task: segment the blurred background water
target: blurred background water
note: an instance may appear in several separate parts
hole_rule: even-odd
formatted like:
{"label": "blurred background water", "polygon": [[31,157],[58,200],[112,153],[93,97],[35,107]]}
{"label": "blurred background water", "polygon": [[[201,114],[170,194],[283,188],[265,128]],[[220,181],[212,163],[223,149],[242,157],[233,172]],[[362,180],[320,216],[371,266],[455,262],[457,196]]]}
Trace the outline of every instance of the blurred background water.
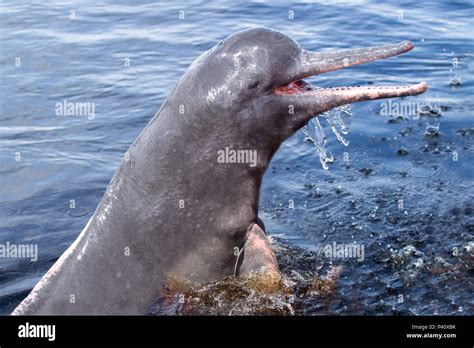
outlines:
{"label": "blurred background water", "polygon": [[[362,244],[365,248],[365,261],[330,259],[326,262],[344,266],[334,294],[323,306],[317,299],[307,304],[304,314],[474,314],[472,278],[474,217],[473,212],[474,107],[473,88],[473,5],[471,1],[400,2],[396,5],[365,0],[297,2],[217,2],[209,1],[138,2],[100,1],[2,1],[0,8],[0,81],[0,242],[38,244],[39,260],[0,258],[0,313],[8,314],[79,234],[98,204],[125,151],[149,121],[191,61],[231,33],[248,27],[261,26],[283,31],[311,51],[389,44],[411,39],[416,49],[403,56],[319,76],[309,81],[319,87],[374,84],[383,85],[429,82],[428,93],[399,101],[429,104],[421,117],[383,114],[384,100],[355,104],[346,148],[326,129],[329,140],[327,148],[337,159],[326,172],[322,169],[312,144],[306,142],[300,132],[286,142],[278,152],[264,178],[259,211],[270,233],[282,242],[309,251],[333,242]],[[95,117],[56,117],[55,104],[62,101],[95,103]]]}

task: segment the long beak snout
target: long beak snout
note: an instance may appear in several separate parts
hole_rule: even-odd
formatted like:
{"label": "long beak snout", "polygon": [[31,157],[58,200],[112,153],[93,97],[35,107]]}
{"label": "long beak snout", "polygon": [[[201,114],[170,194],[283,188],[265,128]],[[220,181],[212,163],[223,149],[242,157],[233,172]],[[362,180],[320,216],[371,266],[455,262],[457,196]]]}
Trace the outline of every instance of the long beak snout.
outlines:
{"label": "long beak snout", "polygon": [[300,75],[298,79],[300,79],[340,69],[373,61],[384,59],[405,53],[414,48],[414,45],[409,41],[403,41],[398,44],[366,48],[351,49],[319,53],[317,52],[303,51],[302,58]]}
{"label": "long beak snout", "polygon": [[351,87],[340,87],[316,89],[300,79],[368,62],[387,58],[405,53],[413,49],[414,45],[408,41],[403,41],[397,44],[377,47],[351,49],[320,53],[302,51],[301,63],[292,77],[292,81],[288,85],[276,88],[274,92],[281,97],[281,101],[285,104],[290,104],[303,115],[303,119],[307,122],[310,118],[336,107],[349,103],[377,99],[410,96],[420,94],[428,89],[427,82],[404,86],[373,86]]}

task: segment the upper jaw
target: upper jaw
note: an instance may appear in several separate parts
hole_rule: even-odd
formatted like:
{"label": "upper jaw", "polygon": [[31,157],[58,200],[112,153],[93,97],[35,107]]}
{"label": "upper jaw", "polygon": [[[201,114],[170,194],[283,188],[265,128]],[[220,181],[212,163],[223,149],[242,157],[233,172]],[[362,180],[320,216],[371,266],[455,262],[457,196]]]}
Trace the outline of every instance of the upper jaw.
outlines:
{"label": "upper jaw", "polygon": [[350,49],[318,53],[303,50],[300,59],[301,64],[295,76],[293,76],[293,81],[320,74],[372,61],[384,59],[405,53],[414,48],[414,44],[409,41],[403,41],[397,44],[364,48]]}

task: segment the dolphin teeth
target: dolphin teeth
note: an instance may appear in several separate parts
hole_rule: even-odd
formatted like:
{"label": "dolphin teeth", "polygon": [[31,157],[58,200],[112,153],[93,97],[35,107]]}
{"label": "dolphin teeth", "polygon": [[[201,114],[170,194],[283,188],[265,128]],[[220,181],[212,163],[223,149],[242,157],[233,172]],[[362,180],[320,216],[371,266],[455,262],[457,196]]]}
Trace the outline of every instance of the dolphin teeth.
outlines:
{"label": "dolphin teeth", "polygon": [[375,86],[371,85],[367,86],[356,85],[352,86],[323,87],[315,87],[305,81],[301,80],[301,81],[292,82],[285,86],[280,87],[275,89],[275,94],[297,94],[316,91],[347,91],[359,89],[363,89],[372,91],[383,90],[397,90],[409,88],[411,87],[407,85],[399,86]]}

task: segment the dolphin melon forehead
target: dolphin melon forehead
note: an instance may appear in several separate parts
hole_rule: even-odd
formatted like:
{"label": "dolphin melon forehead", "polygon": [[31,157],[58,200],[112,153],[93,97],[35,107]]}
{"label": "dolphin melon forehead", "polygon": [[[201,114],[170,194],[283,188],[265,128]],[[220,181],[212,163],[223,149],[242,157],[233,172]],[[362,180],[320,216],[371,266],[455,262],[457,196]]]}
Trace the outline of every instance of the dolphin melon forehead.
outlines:
{"label": "dolphin melon forehead", "polygon": [[[302,49],[298,43],[283,33],[265,28],[251,28],[233,34],[225,39],[218,47],[218,53],[221,59],[229,59],[235,67],[244,69],[249,73],[253,71],[263,85],[276,87],[287,82],[288,77],[301,60]],[[245,73],[241,69],[240,73]]]}
{"label": "dolphin melon forehead", "polygon": [[288,57],[298,56],[301,52],[301,48],[298,43],[288,36],[280,32],[264,28],[251,28],[232,34],[223,41],[223,49],[228,53],[246,52],[251,53],[254,51],[265,51],[267,54],[269,59],[273,59],[274,63],[279,59],[284,59],[286,55]]}

